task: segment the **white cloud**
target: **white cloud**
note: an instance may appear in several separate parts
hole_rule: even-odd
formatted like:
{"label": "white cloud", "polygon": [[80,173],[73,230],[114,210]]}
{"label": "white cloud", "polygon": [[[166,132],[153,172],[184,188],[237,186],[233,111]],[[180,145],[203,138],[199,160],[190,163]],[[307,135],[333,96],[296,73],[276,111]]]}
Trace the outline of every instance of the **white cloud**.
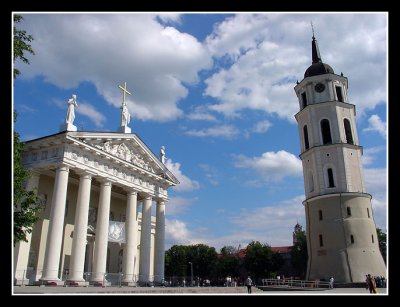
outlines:
{"label": "white cloud", "polygon": [[216,121],[216,117],[214,115],[210,114],[206,107],[204,106],[199,106],[195,108],[195,110],[187,115],[188,119],[193,120],[198,120],[214,122]]}
{"label": "white cloud", "polygon": [[33,113],[37,111],[37,110],[27,105],[23,104],[19,105],[19,106],[16,111],[19,112]]}
{"label": "white cloud", "polygon": [[122,95],[117,86],[126,80],[128,89],[133,95],[127,97],[128,107],[133,119],[167,121],[182,116],[183,112],[178,106],[178,102],[187,96],[188,91],[184,84],[193,84],[198,82],[198,72],[212,64],[210,56],[206,48],[192,36],[178,31],[172,27],[165,27],[160,24],[157,17],[177,21],[179,16],[146,14],[113,14],[24,14],[23,28],[35,38],[31,45],[36,55],[29,57],[30,65],[21,65],[22,78],[31,78],[39,75],[44,76],[44,80],[59,87],[69,89],[84,81],[91,82],[108,103],[116,107],[120,107]]}
{"label": "white cloud", "polygon": [[248,168],[253,169],[263,178],[268,181],[281,181],[284,177],[293,176],[302,176],[302,167],[301,160],[294,155],[288,152],[283,150],[276,152],[267,152],[263,153],[260,157],[247,157],[243,155],[234,155],[234,163],[235,167],[240,168]]}
{"label": "white cloud", "polygon": [[238,129],[235,127],[231,125],[220,125],[222,126],[217,126],[199,130],[189,130],[185,131],[185,134],[192,136],[201,137],[220,137],[230,139],[236,137],[239,133]]}
{"label": "white cloud", "polygon": [[181,22],[181,14],[171,13],[162,13],[157,15],[163,22],[170,23],[176,23],[180,24]]}
{"label": "white cloud", "polygon": [[197,181],[191,179],[182,173],[181,168],[180,170],[181,164],[177,162],[175,164],[171,159],[167,159],[165,165],[177,178],[179,180],[180,184],[172,188],[174,190],[179,192],[190,191],[194,190],[199,189],[200,185]]}
{"label": "white cloud", "polygon": [[191,234],[187,227],[185,223],[181,221],[175,219],[175,220],[166,219],[166,231],[165,235],[166,241],[166,247],[168,248],[173,245],[176,244],[182,245],[186,245],[191,243],[191,239],[190,238]]}
{"label": "white cloud", "polygon": [[167,214],[170,215],[177,215],[186,212],[193,202],[197,201],[197,198],[193,198],[175,197],[171,197],[168,202],[167,205]]}
{"label": "white cloud", "polygon": [[364,171],[366,189],[367,193],[372,194],[372,203],[375,222],[378,228],[387,229],[387,172],[386,168],[365,168]]}
{"label": "white cloud", "polygon": [[372,164],[375,160],[376,159],[376,155],[383,151],[385,151],[385,147],[383,146],[376,146],[378,147],[374,147],[368,148],[363,150],[362,162],[364,166]]}
{"label": "white cloud", "polygon": [[101,127],[103,126],[105,121],[106,121],[106,117],[98,111],[96,109],[93,105],[90,104],[85,102],[83,103],[81,102],[76,109],[75,109],[77,113],[87,116],[97,127]]}
{"label": "white cloud", "polygon": [[[205,94],[217,99],[218,103],[210,106],[210,109],[232,117],[245,108],[275,114],[294,123],[294,115],[298,110],[298,103],[293,88],[297,79],[302,80],[306,69],[311,65],[311,37],[309,20],[312,20],[317,30],[316,34],[323,61],[331,66],[337,74],[344,73],[350,82],[349,95],[350,102],[355,103],[359,114],[363,114],[365,108],[373,109],[377,104],[386,103],[387,14],[298,14],[238,14],[218,24],[207,38],[206,43],[213,56],[218,59],[223,59],[225,65],[206,80]],[[347,48],[338,48],[338,41],[342,42]],[[332,31],[332,24],[335,24],[335,31]]]}
{"label": "white cloud", "polygon": [[206,177],[210,183],[210,184],[214,186],[218,186],[219,184],[219,173],[217,169],[207,164],[200,164],[199,166],[204,172]]}
{"label": "white cloud", "polygon": [[253,129],[252,131],[256,133],[263,133],[267,131],[272,125],[271,121],[265,120],[257,123],[256,124]]}
{"label": "white cloud", "polygon": [[382,137],[386,139],[387,132],[386,131],[386,122],[383,122],[380,117],[376,114],[374,114],[368,119],[369,125],[368,127],[363,129],[364,132],[373,131],[375,131],[379,133]]}

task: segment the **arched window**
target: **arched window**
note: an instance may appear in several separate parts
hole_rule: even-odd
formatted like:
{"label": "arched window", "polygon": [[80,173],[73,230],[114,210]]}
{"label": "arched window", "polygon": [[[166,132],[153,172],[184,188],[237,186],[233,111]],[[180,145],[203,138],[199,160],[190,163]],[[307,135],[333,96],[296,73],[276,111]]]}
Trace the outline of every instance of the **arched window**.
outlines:
{"label": "arched window", "polygon": [[328,178],[328,187],[330,188],[335,187],[334,182],[333,172],[332,168],[328,168],[327,170]]}
{"label": "arched window", "polygon": [[323,220],[323,217],[322,210],[320,210],[318,211],[319,215],[319,220]]}
{"label": "arched window", "polygon": [[309,192],[313,192],[314,190],[314,184],[313,175],[310,171],[309,176]]}
{"label": "arched window", "polygon": [[301,95],[302,99],[303,107],[304,109],[307,105],[307,97],[306,92],[303,92]]}
{"label": "arched window", "polygon": [[353,245],[354,243],[354,236],[352,235],[350,235],[350,240]]}
{"label": "arched window", "polygon": [[330,144],[332,143],[332,139],[331,134],[329,120],[325,119],[323,119],[320,124],[321,126],[321,130],[323,142],[324,146],[326,144]]}
{"label": "arched window", "polygon": [[348,119],[344,119],[344,126],[345,130],[346,142],[349,144],[354,144],[352,134],[350,122]]}
{"label": "arched window", "polygon": [[322,234],[319,234],[319,243],[320,247],[323,247],[323,239]]}
{"label": "arched window", "polygon": [[306,151],[309,147],[308,131],[307,125],[306,124],[303,128],[304,139],[304,143],[305,149]]}

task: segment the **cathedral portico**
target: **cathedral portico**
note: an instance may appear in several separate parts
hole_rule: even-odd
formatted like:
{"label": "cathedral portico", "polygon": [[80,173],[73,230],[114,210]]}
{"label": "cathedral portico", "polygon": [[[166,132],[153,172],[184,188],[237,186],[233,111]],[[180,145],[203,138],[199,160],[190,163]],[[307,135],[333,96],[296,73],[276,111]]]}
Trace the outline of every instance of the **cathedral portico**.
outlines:
{"label": "cathedral portico", "polygon": [[[15,250],[15,280],[22,280],[26,268],[35,269],[36,281],[40,278],[40,283],[51,283],[61,284],[65,281],[74,285],[82,285],[88,282],[102,284],[107,281],[106,273],[121,273],[123,283],[127,285],[135,285],[138,280],[146,284],[154,279],[154,275],[163,274],[164,243],[165,225],[164,208],[168,198],[167,189],[179,183],[172,173],[165,167],[163,157],[156,157],[136,134],[116,132],[100,132],[62,131],[62,132],[26,142],[22,158],[25,166],[34,172],[29,188],[37,187],[39,196],[46,200],[46,206],[33,230],[31,241],[18,244]],[[157,202],[157,218],[151,216],[152,201]],[[140,204],[143,211],[138,212]],[[122,126],[127,127],[128,120]]]}

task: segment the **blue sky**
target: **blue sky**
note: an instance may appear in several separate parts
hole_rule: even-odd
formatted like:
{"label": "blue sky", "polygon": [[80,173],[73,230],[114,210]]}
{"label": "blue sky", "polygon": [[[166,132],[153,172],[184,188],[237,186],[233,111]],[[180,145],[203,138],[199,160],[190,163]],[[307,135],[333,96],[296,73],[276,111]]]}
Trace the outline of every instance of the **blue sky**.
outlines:
{"label": "blue sky", "polygon": [[167,14],[163,13],[99,14],[56,13],[44,14],[23,14],[24,20],[18,25],[34,37],[32,46],[36,54],[29,57],[30,65],[16,63],[22,74],[14,82],[14,107],[19,115],[15,127],[24,141],[56,133],[65,118],[68,99],[76,93],[78,103],[74,124],[82,131],[116,131],[119,124],[122,95],[118,87],[126,80],[128,89],[133,95],[127,97],[131,118],[130,126],[156,155],[163,144],[166,149],[167,165],[182,183],[169,191],[170,200],[167,204],[166,237],[167,249],[173,244],[205,243],[219,249],[225,245],[245,247],[252,239],[275,246],[291,245],[293,227],[297,221],[305,227],[303,182],[297,126],[294,116],[299,107],[294,87],[311,63],[311,19],[314,26],[323,62],[329,63],[337,74],[343,73],[349,80],[349,101],[356,105],[357,125],[360,143],[364,148],[363,165],[367,191],[373,195],[373,209],[377,226],[387,230],[387,14],[381,13],[291,13]]}

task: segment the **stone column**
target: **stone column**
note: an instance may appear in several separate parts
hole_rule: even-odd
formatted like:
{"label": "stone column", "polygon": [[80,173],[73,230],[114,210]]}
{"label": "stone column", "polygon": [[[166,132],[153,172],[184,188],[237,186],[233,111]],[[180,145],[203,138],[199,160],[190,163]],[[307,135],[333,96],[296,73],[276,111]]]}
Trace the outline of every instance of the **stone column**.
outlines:
{"label": "stone column", "polygon": [[[26,277],[26,272],[28,264],[31,242],[32,233],[26,233],[27,242],[23,241],[19,241],[15,246],[14,251],[14,283],[17,285],[26,284],[30,281]],[[40,173],[35,172],[31,170],[31,175],[29,179],[26,184],[25,189],[28,191],[38,190],[40,175]]]}
{"label": "stone column", "polygon": [[56,171],[55,181],[53,191],[51,209],[50,220],[48,230],[46,249],[44,261],[43,272],[41,280],[47,282],[52,281],[58,284],[62,284],[59,278],[59,265],[61,248],[64,222],[65,209],[69,171],[69,167],[65,165],[61,165]]}
{"label": "stone column", "polygon": [[124,274],[122,282],[126,285],[133,285],[135,284],[133,279],[135,259],[137,254],[137,235],[138,230],[137,219],[137,192],[132,190],[127,193],[126,223],[125,229],[126,239],[125,249],[123,255],[123,274]]}
{"label": "stone column", "polygon": [[88,214],[90,197],[92,176],[84,173],[80,177],[80,181],[78,193],[78,197],[76,207],[74,226],[72,247],[69,271],[68,283],[73,283],[84,284],[85,281],[83,277],[86,245],[87,230],[88,224]]}
{"label": "stone column", "polygon": [[111,193],[111,181],[105,181],[101,183],[99,202],[97,217],[96,236],[95,241],[94,256],[93,273],[91,281],[94,282],[103,282],[104,274],[106,270],[107,251],[108,243],[109,216],[110,209]]}
{"label": "stone column", "polygon": [[151,245],[151,211],[152,199],[150,196],[146,196],[143,202],[142,211],[141,231],[140,250],[139,280],[141,285],[146,285],[150,280],[150,267]]}
{"label": "stone column", "polygon": [[155,242],[154,267],[154,271],[155,279],[156,283],[160,284],[164,278],[164,270],[165,248],[165,204],[164,200],[158,200],[156,208],[156,221]]}

